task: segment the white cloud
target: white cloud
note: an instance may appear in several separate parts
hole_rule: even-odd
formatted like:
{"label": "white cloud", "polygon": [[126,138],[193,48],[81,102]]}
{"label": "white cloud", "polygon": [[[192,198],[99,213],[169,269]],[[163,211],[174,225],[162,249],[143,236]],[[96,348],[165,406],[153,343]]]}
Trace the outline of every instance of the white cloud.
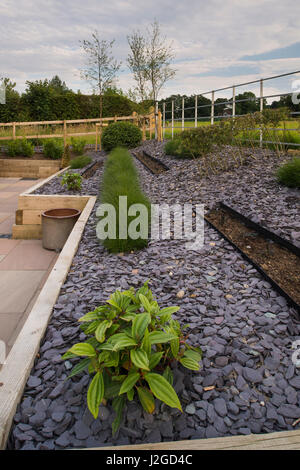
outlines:
{"label": "white cloud", "polygon": [[[84,57],[79,45],[79,39],[88,38],[94,29],[98,29],[101,36],[106,39],[116,39],[114,51],[117,59],[125,62],[128,51],[126,36],[138,28],[143,32],[155,16],[160,23],[164,34],[173,42],[176,55],[175,67],[177,71],[176,79],[169,83],[163,91],[162,96],[166,96],[172,93],[198,93],[270,75],[299,69],[299,59],[280,59],[256,62],[240,60],[242,56],[257,54],[277,48],[282,48],[298,41],[299,37],[297,19],[300,13],[300,4],[290,0],[279,2],[275,0],[209,0],[191,0],[187,3],[180,0],[139,0],[84,0],[67,0],[63,2],[56,0],[2,0],[0,5],[1,27],[0,33],[1,49],[0,55],[1,67],[0,75],[8,76],[16,81],[19,91],[24,89],[26,80],[50,78],[57,73],[74,90],[80,88],[87,91],[90,87],[79,80],[77,71],[83,65]],[[118,84],[126,90],[133,85],[132,78],[124,63]],[[290,85],[291,80],[287,80],[268,85],[275,93]],[[221,73],[227,67],[228,73]]]}

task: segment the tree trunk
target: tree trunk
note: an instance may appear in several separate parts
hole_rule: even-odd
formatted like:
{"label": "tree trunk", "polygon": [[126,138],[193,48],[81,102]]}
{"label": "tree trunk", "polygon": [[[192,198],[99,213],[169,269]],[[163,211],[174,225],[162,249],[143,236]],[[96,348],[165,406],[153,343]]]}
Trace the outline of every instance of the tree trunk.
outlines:
{"label": "tree trunk", "polygon": [[101,92],[100,95],[100,103],[99,101],[100,107],[100,119],[102,119],[103,115],[103,96]]}

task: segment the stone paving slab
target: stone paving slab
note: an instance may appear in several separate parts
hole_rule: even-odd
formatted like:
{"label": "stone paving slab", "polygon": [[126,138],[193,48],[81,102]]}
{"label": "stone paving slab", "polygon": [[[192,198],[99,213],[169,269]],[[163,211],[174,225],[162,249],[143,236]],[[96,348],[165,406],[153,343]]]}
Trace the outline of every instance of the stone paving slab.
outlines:
{"label": "stone paving slab", "polygon": [[4,221],[0,223],[0,233],[3,234],[11,234],[13,225],[15,222],[15,217],[13,216],[8,216]]}
{"label": "stone paving slab", "polygon": [[[15,271],[11,270],[3,271],[0,271],[0,296],[1,300],[0,307],[0,321],[2,325],[1,314],[19,313],[23,313],[26,309],[35,292],[38,288],[44,276],[46,271]],[[1,326],[0,331],[3,331]]]}
{"label": "stone paving slab", "polygon": [[18,195],[20,193],[7,191],[7,187],[6,189],[5,187],[6,191],[1,191],[0,194],[0,199],[6,199],[14,197]]}
{"label": "stone paving slab", "polygon": [[11,214],[8,212],[0,212],[0,223],[1,223],[8,218]]}
{"label": "stone paving slab", "polygon": [[7,349],[11,346],[11,339],[15,334],[18,330],[18,325],[20,322],[22,318],[23,314],[21,313],[2,313],[0,316],[1,327],[0,334],[0,340],[4,341]]}
{"label": "stone paving slab", "polygon": [[47,270],[52,262],[56,255],[55,251],[45,250],[42,246],[42,240],[32,240],[31,243],[25,245],[21,243],[13,249],[10,253],[6,255],[5,259],[0,263],[0,271],[8,271],[39,270]]}
{"label": "stone paving slab", "polygon": [[20,242],[19,240],[1,239],[0,240],[0,255],[6,255],[17,246]]}

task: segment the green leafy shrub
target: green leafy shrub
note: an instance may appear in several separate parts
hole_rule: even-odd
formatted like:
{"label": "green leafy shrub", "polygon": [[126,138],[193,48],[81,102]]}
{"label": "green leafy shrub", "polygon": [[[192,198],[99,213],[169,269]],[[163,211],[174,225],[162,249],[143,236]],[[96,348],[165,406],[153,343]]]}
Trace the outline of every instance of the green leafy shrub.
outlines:
{"label": "green leafy shrub", "polygon": [[[100,199],[102,204],[110,204],[114,207],[116,214],[116,238],[107,238],[103,240],[99,237],[98,230],[97,234],[104,246],[111,252],[124,252],[144,248],[148,243],[149,228],[151,213],[151,203],[141,190],[135,165],[134,166],[133,158],[125,148],[116,148],[111,152],[106,161],[104,171],[101,187]],[[141,230],[140,238],[134,239],[129,236],[125,239],[119,237],[119,213],[126,218],[128,228],[136,216],[129,216],[127,212],[123,215],[123,208],[120,204],[119,196],[127,196],[127,208],[134,204],[141,204],[147,209],[147,218]],[[143,229],[148,229],[146,234]]]}
{"label": "green leafy shrub", "polygon": [[81,155],[71,160],[70,167],[73,169],[78,169],[83,168],[92,162],[92,158],[90,156],[86,155]]}
{"label": "green leafy shrub", "polygon": [[49,158],[54,159],[58,159],[62,158],[64,150],[63,140],[52,138],[44,142],[43,149],[44,155]]}
{"label": "green leafy shrub", "polygon": [[70,190],[80,190],[81,188],[82,181],[82,177],[80,174],[76,173],[65,172],[63,176],[61,181],[61,185],[67,185],[67,189]]}
{"label": "green leafy shrub", "polygon": [[73,153],[77,155],[82,155],[83,152],[86,144],[87,143],[86,139],[79,138],[75,139],[74,137],[71,137],[71,141],[72,149]]}
{"label": "green leafy shrub", "polygon": [[160,308],[146,282],[137,292],[132,288],[126,291],[121,292],[117,290],[105,304],[88,313],[78,320],[82,323],[81,328],[89,338],[84,342],[75,344],[64,354],[63,359],[69,359],[77,356],[86,357],[74,366],[69,378],[87,369],[90,374],[95,374],[90,383],[87,394],[87,402],[89,410],[96,420],[103,399],[113,399],[112,405],[116,413],[116,417],[112,425],[113,433],[117,431],[122,419],[122,413],[126,400],[132,401],[136,395],[147,414],[155,411],[155,397],[171,407],[182,410],[179,399],[173,387],[173,376],[170,366],[171,362],[178,362],[188,369],[198,371],[201,358],[201,350],[187,344],[179,323],[172,319],[172,314],[180,309],[176,306]]}
{"label": "green leafy shrub", "polygon": [[141,143],[142,137],[142,133],[140,129],[132,123],[128,122],[117,122],[111,124],[104,129],[102,136],[102,142],[104,150],[109,151],[119,146],[128,148],[132,148],[136,147]]}
{"label": "green leafy shrub", "polygon": [[289,187],[296,188],[300,188],[300,157],[294,157],[292,160],[282,165],[277,171],[276,175],[279,182]]}
{"label": "green leafy shrub", "polygon": [[171,140],[166,143],[164,149],[166,155],[169,155],[174,156],[180,158],[191,158],[191,154],[190,156],[187,151],[184,149],[181,141],[180,138],[176,138],[173,140]]}
{"label": "green leafy shrub", "polygon": [[15,140],[8,143],[7,148],[8,155],[12,157],[18,156],[31,157],[34,153],[34,147],[32,143],[27,141],[26,139],[17,139],[19,140]]}

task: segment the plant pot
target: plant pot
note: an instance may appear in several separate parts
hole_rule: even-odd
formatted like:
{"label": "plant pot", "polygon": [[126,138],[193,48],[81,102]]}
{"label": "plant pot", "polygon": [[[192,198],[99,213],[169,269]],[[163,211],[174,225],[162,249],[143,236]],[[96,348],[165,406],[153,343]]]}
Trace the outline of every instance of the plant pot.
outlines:
{"label": "plant pot", "polygon": [[44,248],[50,250],[60,251],[63,247],[74,226],[80,215],[81,211],[76,209],[65,208],[53,209],[42,212],[42,243]]}

